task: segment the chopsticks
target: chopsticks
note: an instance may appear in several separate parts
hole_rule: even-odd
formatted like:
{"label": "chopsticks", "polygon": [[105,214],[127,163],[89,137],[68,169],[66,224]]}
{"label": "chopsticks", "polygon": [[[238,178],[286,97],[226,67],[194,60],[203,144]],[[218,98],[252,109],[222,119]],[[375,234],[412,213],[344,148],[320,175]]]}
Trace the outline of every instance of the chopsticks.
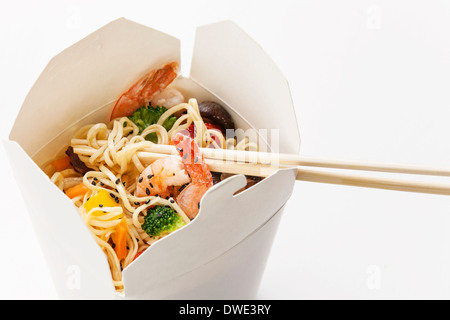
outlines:
{"label": "chopsticks", "polygon": [[[329,172],[321,169],[340,169],[358,171],[367,171],[434,176],[450,176],[450,168],[435,167],[393,163],[369,162],[363,162],[333,159],[323,159],[290,154],[285,154],[251,151],[245,151],[205,148],[200,148],[206,163],[211,171],[235,174],[240,174],[263,177],[268,177],[279,169],[297,167],[296,180],[301,181],[371,188],[442,195],[450,195],[450,184],[422,181],[412,181],[401,178],[385,177],[375,177],[345,172]],[[142,162],[148,163],[168,155],[178,155],[176,148],[170,145],[161,145],[155,144],[150,147],[137,152],[137,155]],[[89,155],[89,148],[78,147],[73,150],[77,153]],[[107,142],[98,141],[100,145]],[[309,169],[313,166],[317,169]]]}
{"label": "chopsticks", "polygon": [[[440,167],[393,163],[373,162],[366,161],[362,162],[348,160],[332,159],[323,159],[290,154],[274,153],[251,151],[243,151],[223,149],[200,148],[201,153],[208,159],[233,163],[249,163],[253,165],[262,165],[261,169],[266,167],[263,165],[279,166],[294,166],[317,167],[325,168],[383,172],[424,175],[441,176],[450,176],[450,167],[446,168]],[[177,151],[173,146],[165,145],[155,145],[149,151],[155,153],[178,155]]]}
{"label": "chopsticks", "polygon": [[[450,195],[450,184],[421,181],[413,181],[396,178],[385,178],[375,177],[345,173],[339,173],[309,169],[304,166],[284,165],[274,166],[257,163],[234,162],[211,159],[204,154],[206,163],[211,171],[221,172],[233,174],[241,174],[255,176],[266,177],[283,168],[297,167],[297,171],[296,180],[302,181],[370,188],[421,193],[444,195]],[[356,162],[352,162],[352,167],[345,166],[345,169],[377,171],[396,173],[415,173],[423,175],[449,175],[449,172],[446,168],[434,170],[433,168],[416,166],[405,166],[388,164],[384,165],[380,163],[376,166],[372,166],[362,163],[356,167]],[[143,161],[152,161],[168,155],[166,154],[147,152],[138,152],[138,157]],[[324,168],[328,161],[308,162],[310,166],[316,165]],[[326,168],[334,168],[343,166],[343,162],[336,163],[330,162]],[[243,155],[240,151],[237,155]],[[211,153],[206,152],[210,157]]]}

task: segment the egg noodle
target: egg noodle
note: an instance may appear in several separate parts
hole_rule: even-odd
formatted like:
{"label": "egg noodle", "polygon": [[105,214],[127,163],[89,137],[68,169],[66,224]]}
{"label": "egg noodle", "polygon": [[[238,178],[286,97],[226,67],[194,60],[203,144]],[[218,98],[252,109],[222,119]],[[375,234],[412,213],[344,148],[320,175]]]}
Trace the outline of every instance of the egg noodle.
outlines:
{"label": "egg noodle", "polygon": [[[196,99],[191,99],[186,103],[182,103],[172,107],[163,113],[157,123],[148,127],[139,134],[139,128],[126,117],[114,119],[109,124],[99,123],[80,128],[71,141],[71,146],[80,159],[92,170],[83,175],[77,173],[73,168],[55,172],[50,179],[62,190],[81,183],[88,188],[88,193],[71,199],[78,209],[80,215],[106,255],[110,266],[113,282],[117,292],[123,292],[122,271],[133,261],[137,254],[145,250],[153,243],[162,237],[150,237],[141,227],[147,209],[156,205],[168,206],[177,212],[186,224],[191,221],[172,197],[164,198],[156,196],[147,196],[141,197],[135,196],[137,178],[149,163],[142,163],[136,153],[152,146],[153,142],[144,139],[149,133],[155,133],[157,137],[157,143],[168,145],[175,133],[188,129],[193,123],[196,129],[195,140],[199,146],[208,148],[212,143],[213,147],[243,150],[257,149],[257,145],[244,138],[237,144],[235,138],[226,139],[219,130],[207,128],[200,114]],[[120,262],[110,240],[118,225],[125,216],[128,228],[126,239],[128,252],[125,258]],[[89,198],[97,194],[101,190],[105,190],[118,205],[109,207],[99,205],[87,211],[85,205]],[[174,114],[181,114],[168,132],[163,126],[164,121]]]}

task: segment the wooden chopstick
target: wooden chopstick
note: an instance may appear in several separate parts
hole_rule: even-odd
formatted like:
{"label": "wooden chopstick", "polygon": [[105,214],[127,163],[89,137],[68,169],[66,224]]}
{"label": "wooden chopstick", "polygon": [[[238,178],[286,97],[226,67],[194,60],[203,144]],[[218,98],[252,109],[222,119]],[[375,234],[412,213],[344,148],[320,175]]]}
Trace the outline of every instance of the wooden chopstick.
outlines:
{"label": "wooden chopstick", "polygon": [[[346,173],[340,173],[316,170],[307,169],[301,166],[297,166],[296,180],[302,181],[361,187],[420,193],[444,195],[450,195],[450,184],[421,181],[411,181],[403,179],[391,178],[382,178],[365,176]],[[293,166],[280,166],[280,167],[268,165],[238,162],[227,162],[208,159],[204,159],[211,171],[235,174],[240,174],[263,177],[267,177],[274,173],[281,168],[288,168]],[[137,154],[141,161],[148,162],[167,156],[166,154],[162,154],[146,152],[138,152]]]}
{"label": "wooden chopstick", "polygon": [[[307,157],[294,154],[275,153],[251,151],[243,151],[222,149],[200,148],[200,150],[206,159],[217,160],[229,162],[260,164],[266,165],[270,164],[274,166],[297,166],[314,167],[351,170],[384,172],[425,175],[442,176],[450,176],[450,167],[441,167],[396,163],[389,163],[366,161],[359,161],[336,159],[324,159],[311,157]],[[174,146],[153,144],[153,146],[142,151],[156,153],[177,155],[178,153]],[[107,144],[106,140],[99,140],[99,145]]]}
{"label": "wooden chopstick", "polygon": [[[263,152],[200,148],[206,163],[211,171],[263,177],[268,177],[279,169],[297,167],[296,180],[332,184],[381,189],[422,193],[444,195],[450,195],[450,184],[422,181],[413,181],[395,178],[382,178],[346,173],[340,173],[310,169],[308,167],[370,171],[375,171],[395,173],[441,176],[450,176],[450,169],[425,166],[370,162],[363,162],[336,160],[328,160],[302,157],[298,155],[269,153]],[[148,163],[170,155],[179,156],[175,146],[154,144],[150,147],[136,153],[143,163]],[[91,152],[88,148],[74,148],[75,152],[87,155]],[[107,142],[99,141],[100,145]]]}
{"label": "wooden chopstick", "polygon": [[450,176],[450,167],[441,167],[395,163],[385,163],[381,162],[359,161],[332,159],[324,159],[302,156],[297,164],[302,166],[317,167],[340,169],[372,171],[396,173],[425,175],[442,176]]}
{"label": "wooden chopstick", "polygon": [[330,172],[323,172],[315,170],[299,169],[296,178],[296,180],[342,185],[360,187],[382,189],[389,190],[410,192],[431,194],[444,195],[450,195],[450,184],[422,181],[412,181],[394,178],[381,178],[350,174]]}

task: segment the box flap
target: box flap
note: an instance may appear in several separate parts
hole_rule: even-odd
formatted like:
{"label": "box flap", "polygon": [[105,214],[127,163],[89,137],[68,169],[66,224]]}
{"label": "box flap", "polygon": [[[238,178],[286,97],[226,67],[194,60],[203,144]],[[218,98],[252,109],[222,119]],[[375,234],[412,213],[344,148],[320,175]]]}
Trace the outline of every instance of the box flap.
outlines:
{"label": "box flap", "polygon": [[[28,155],[32,157],[41,148],[55,139],[55,132],[63,133],[65,129],[80,121],[106,105],[114,102],[120,93],[125,91],[140,77],[154,68],[168,61],[180,61],[180,45],[179,40],[161,32],[122,18],[108,24],[67,49],[52,59],[38,79],[26,98],[13,127],[9,139],[18,142]],[[36,133],[33,139],[29,139],[30,132]],[[109,114],[102,121],[109,122]]]}
{"label": "box flap", "polygon": [[[26,204],[35,230],[59,295],[65,299],[98,299],[115,298],[115,290],[113,285],[108,262],[105,255],[84,223],[71,200],[66,196],[53,184],[39,167],[31,160],[17,143],[12,141],[3,141],[7,155],[9,159],[13,173]],[[32,267],[32,260],[29,265]]]}
{"label": "box flap", "polygon": [[146,292],[159,287],[165,283],[174,279],[179,279],[179,291],[188,290],[182,286],[189,286],[189,283],[184,281],[183,275],[208,263],[222,255],[237,245],[265,223],[284,205],[291,195],[295,181],[296,168],[280,170],[260,183],[236,195],[233,194],[247,183],[244,176],[238,175],[233,176],[216,185],[205,194],[200,203],[200,211],[195,220],[185,227],[174,232],[154,244],[124,270],[123,277],[126,298],[135,297],[146,298]]}
{"label": "box flap", "polygon": [[288,83],[276,65],[257,43],[232,22],[226,21],[199,27],[197,30],[191,69],[190,77],[215,94],[223,100],[245,119],[251,119],[251,124],[257,129],[280,129],[279,136],[279,152],[288,153],[298,153],[300,145],[299,130]]}

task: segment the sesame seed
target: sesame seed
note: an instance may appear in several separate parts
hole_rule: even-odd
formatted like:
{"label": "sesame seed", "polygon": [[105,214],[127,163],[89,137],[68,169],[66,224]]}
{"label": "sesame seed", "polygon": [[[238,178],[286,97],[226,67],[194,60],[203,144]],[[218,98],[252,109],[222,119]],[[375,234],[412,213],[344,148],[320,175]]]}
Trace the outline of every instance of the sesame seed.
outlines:
{"label": "sesame seed", "polygon": [[151,179],[155,176],[152,174],[147,176],[148,179]]}
{"label": "sesame seed", "polygon": [[109,193],[109,195],[113,198],[115,198],[115,195],[113,193]]}
{"label": "sesame seed", "polygon": [[200,201],[198,204],[198,209],[200,209]]}
{"label": "sesame seed", "polygon": [[146,189],[146,194],[149,195],[150,195],[150,191],[147,187]]}
{"label": "sesame seed", "polygon": [[198,161],[198,157],[195,157],[194,162],[195,163],[199,162]]}
{"label": "sesame seed", "polygon": [[177,148],[177,149],[179,152],[183,152],[183,149],[181,148]]}
{"label": "sesame seed", "polygon": [[124,185],[122,186],[126,186],[126,182],[121,183]]}
{"label": "sesame seed", "polygon": [[114,182],[117,184],[121,183],[120,182],[120,178],[119,178]]}
{"label": "sesame seed", "polygon": [[99,204],[99,207],[103,207],[103,204]]}
{"label": "sesame seed", "polygon": [[149,183],[150,187],[153,188],[153,187],[152,183]]}
{"label": "sesame seed", "polygon": [[170,201],[172,204],[176,202],[172,199],[170,199]]}
{"label": "sesame seed", "polygon": [[139,179],[139,183],[142,183],[143,179],[143,177],[140,177]]}
{"label": "sesame seed", "polygon": [[150,203],[150,199],[148,199],[145,203],[145,204],[149,204]]}
{"label": "sesame seed", "polygon": [[185,156],[182,158],[187,159],[188,154],[187,153],[183,155]]}

